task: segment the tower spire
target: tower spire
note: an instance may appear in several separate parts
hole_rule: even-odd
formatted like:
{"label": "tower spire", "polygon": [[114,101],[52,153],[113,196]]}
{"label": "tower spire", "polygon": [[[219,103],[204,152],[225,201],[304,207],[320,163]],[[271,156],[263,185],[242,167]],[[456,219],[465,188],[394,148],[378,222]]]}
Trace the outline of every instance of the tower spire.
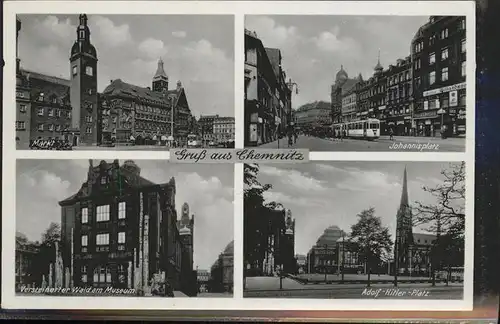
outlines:
{"label": "tower spire", "polygon": [[157,69],[155,75],[154,74],[152,85],[153,91],[163,92],[168,90],[168,77],[164,69],[164,63],[161,57],[160,57],[158,61]]}
{"label": "tower spire", "polygon": [[401,197],[400,206],[400,209],[405,208],[409,206],[408,190],[407,185],[407,169],[405,164],[403,179],[402,193]]}
{"label": "tower spire", "polygon": [[376,73],[378,72],[382,72],[383,68],[380,62],[380,48],[378,51],[378,59],[377,64],[374,69]]}

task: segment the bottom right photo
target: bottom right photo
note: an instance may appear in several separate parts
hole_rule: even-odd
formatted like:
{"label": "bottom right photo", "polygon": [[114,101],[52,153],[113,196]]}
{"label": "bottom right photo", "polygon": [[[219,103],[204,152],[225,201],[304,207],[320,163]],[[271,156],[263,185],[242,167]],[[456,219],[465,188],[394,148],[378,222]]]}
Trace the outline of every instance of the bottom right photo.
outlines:
{"label": "bottom right photo", "polygon": [[463,300],[464,277],[466,174],[465,162],[381,162],[320,161],[300,164],[244,164],[244,279],[244,297],[257,298],[420,299]]}

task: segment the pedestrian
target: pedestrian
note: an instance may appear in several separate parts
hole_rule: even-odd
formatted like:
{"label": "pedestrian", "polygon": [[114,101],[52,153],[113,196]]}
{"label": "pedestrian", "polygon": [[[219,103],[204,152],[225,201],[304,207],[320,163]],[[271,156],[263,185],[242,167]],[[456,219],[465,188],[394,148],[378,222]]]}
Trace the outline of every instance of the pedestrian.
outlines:
{"label": "pedestrian", "polygon": [[389,130],[390,136],[390,140],[394,140],[394,133],[393,128],[390,128],[390,132]]}
{"label": "pedestrian", "polygon": [[298,135],[297,131],[294,131],[294,143],[295,145],[298,138]]}
{"label": "pedestrian", "polygon": [[293,145],[293,138],[292,131],[289,131],[288,134],[288,147],[294,146]]}

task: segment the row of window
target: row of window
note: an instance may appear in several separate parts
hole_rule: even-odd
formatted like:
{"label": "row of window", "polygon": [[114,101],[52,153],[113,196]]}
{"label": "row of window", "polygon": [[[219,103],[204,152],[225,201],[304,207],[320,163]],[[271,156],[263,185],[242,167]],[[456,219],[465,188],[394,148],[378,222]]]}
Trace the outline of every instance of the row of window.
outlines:
{"label": "row of window", "polygon": [[[449,107],[449,98],[450,97],[446,96],[445,97],[439,98],[432,100],[424,101],[424,104],[423,109],[426,110],[432,109],[447,108]],[[464,106],[466,103],[466,96],[462,94],[459,98],[458,103],[459,106]]]}
{"label": "row of window", "polygon": [[[433,85],[436,81],[447,81],[449,78],[449,67],[445,67],[441,69],[441,71],[440,80],[437,80],[436,71],[431,71],[428,76],[429,80],[429,85]],[[466,75],[466,61],[463,61],[461,65],[461,77],[465,77]],[[417,87],[420,84],[420,80],[416,78],[416,83]]]}
{"label": "row of window", "polygon": [[150,120],[168,122],[166,121],[170,122],[170,116],[163,116],[155,115],[143,114],[137,113],[136,116],[136,118],[141,119]]}
{"label": "row of window", "polygon": [[[93,283],[112,283],[111,270],[111,265],[99,265],[94,268],[93,273]],[[118,281],[121,283],[126,283],[127,277],[128,276],[127,271],[128,266],[123,264],[118,264],[117,269]],[[88,266],[81,266],[80,269],[81,280],[84,284],[88,282]]]}
{"label": "row of window", "polygon": [[[38,94],[37,101],[42,102],[45,100],[45,94],[42,92]],[[57,104],[58,102],[58,98],[56,96],[52,96],[50,102],[54,104]]]}
{"label": "row of window", "polygon": [[[99,222],[110,221],[110,205],[101,205],[96,207],[96,221]],[[118,219],[126,219],[126,202],[118,202]],[[81,208],[81,223],[86,225],[89,221],[88,214],[88,207]],[[104,176],[101,179],[101,184],[106,184],[107,180]]]}
{"label": "row of window", "polygon": [[[92,66],[86,66],[85,69],[85,74],[90,75],[88,76],[93,76],[94,74],[94,70]],[[72,67],[72,75],[75,76],[78,74],[78,65],[77,67],[76,65]]]}
{"label": "row of window", "polygon": [[[97,246],[108,245],[109,245],[109,233],[101,233],[94,236],[96,237],[96,241],[95,241]],[[118,244],[125,244],[126,242],[126,233],[124,232],[118,232]],[[88,247],[88,240],[89,236],[85,234],[81,236],[81,247]]]}
{"label": "row of window", "polygon": [[[71,118],[71,111],[63,111],[58,109],[48,108],[47,109],[47,114],[50,118],[55,116],[60,117],[64,114],[67,118]],[[37,115],[40,116],[44,116],[45,114],[45,108],[41,107],[37,109]],[[24,113],[25,112],[27,111],[26,105],[20,105],[20,111]]]}
{"label": "row of window", "polygon": [[[37,130],[40,131],[55,131],[59,132],[65,130],[69,128],[69,125],[50,124],[38,123],[37,126]],[[23,124],[23,128],[24,126],[24,122],[22,122]],[[17,124],[19,122],[16,122],[16,126]]]}
{"label": "row of window", "polygon": [[394,85],[392,84],[397,84],[398,82],[402,82],[406,80],[410,80],[410,75],[409,71],[405,71],[404,73],[400,73],[397,75],[390,77],[388,77],[387,84],[389,86]]}

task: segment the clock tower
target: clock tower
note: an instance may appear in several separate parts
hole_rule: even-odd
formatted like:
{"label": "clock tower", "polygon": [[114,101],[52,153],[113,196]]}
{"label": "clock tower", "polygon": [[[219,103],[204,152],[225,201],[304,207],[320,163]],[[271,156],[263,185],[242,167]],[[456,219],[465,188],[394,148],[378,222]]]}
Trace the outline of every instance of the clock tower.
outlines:
{"label": "clock tower", "polygon": [[77,38],[71,49],[70,62],[70,97],[72,110],[71,113],[71,130],[73,134],[73,145],[95,145],[100,141],[100,136],[98,106],[97,81],[97,53],[95,48],[90,41],[90,30],[87,23],[87,15],[81,14],[79,17],[79,25],[76,30],[77,34]]}

